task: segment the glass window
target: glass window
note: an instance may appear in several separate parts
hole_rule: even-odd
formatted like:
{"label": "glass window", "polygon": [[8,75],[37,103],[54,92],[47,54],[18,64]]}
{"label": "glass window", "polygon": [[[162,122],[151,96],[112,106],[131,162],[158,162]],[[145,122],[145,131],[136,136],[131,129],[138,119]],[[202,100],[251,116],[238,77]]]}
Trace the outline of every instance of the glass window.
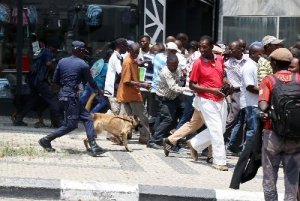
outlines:
{"label": "glass window", "polygon": [[[23,0],[24,7],[23,12],[23,29],[24,33],[23,64],[23,71],[28,71],[30,64],[30,59],[34,48],[37,48],[42,45],[38,43],[32,43],[38,40],[59,45],[59,49],[67,53],[71,50],[71,41],[76,40],[81,40],[85,42],[93,53],[102,48],[108,42],[120,37],[127,38],[133,40],[137,40],[138,22],[137,0],[133,1],[110,1],[116,3],[109,3],[105,0],[85,1],[73,0],[50,0],[46,1],[36,0]],[[3,71],[8,71],[16,69],[16,35],[17,29],[16,25],[17,17],[17,0],[0,1],[0,65]]]}
{"label": "glass window", "polygon": [[286,47],[288,47],[292,46],[295,42],[300,40],[300,17],[280,17],[279,24],[279,38],[285,39],[284,43]]}
{"label": "glass window", "polygon": [[250,43],[254,41],[261,41],[263,36],[268,35],[272,35],[276,36],[276,31],[277,17],[267,17],[245,16],[237,16],[231,17],[227,16],[229,17],[223,17],[223,42],[227,44],[231,42],[240,38],[246,39],[245,40],[249,43]]}

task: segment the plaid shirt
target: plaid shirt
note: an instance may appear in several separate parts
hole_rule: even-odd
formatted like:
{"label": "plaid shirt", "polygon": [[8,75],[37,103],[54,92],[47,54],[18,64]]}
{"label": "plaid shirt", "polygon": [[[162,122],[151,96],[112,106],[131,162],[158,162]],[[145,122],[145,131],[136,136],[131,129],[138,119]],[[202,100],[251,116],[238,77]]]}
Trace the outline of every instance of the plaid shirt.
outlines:
{"label": "plaid shirt", "polygon": [[257,73],[258,79],[258,84],[259,86],[264,77],[270,74],[273,74],[273,71],[271,66],[270,61],[263,57],[260,57],[258,61],[258,69]]}
{"label": "plaid shirt", "polygon": [[168,99],[173,100],[180,94],[178,93],[184,93],[182,92],[187,91],[189,90],[185,87],[181,87],[184,83],[180,81],[181,75],[181,71],[179,67],[178,66],[177,71],[172,73],[168,68],[167,66],[164,66],[160,74],[160,82],[157,89],[156,94],[159,96],[164,97]]}
{"label": "plaid shirt", "polygon": [[235,88],[240,88],[241,86],[241,70],[242,66],[246,63],[247,59],[246,60],[244,56],[243,57],[241,60],[237,60],[237,59],[232,57],[227,60],[224,65],[225,65],[226,69],[225,68],[227,76],[227,77],[230,82],[233,86]]}

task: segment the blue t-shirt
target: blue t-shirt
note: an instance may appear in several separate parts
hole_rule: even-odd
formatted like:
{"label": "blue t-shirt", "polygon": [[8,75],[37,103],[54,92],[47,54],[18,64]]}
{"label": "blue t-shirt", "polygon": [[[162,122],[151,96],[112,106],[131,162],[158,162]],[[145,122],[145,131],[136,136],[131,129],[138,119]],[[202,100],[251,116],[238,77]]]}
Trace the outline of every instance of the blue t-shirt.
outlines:
{"label": "blue t-shirt", "polygon": [[97,84],[98,87],[102,89],[104,89],[105,82],[107,70],[108,68],[108,63],[104,63],[104,60],[102,59],[100,59],[94,63],[91,69],[91,73],[93,78]]}
{"label": "blue t-shirt", "polygon": [[154,70],[153,76],[153,80],[151,90],[152,93],[155,93],[159,84],[160,80],[160,73],[162,69],[166,64],[167,56],[163,53],[158,53],[153,59],[153,72]]}

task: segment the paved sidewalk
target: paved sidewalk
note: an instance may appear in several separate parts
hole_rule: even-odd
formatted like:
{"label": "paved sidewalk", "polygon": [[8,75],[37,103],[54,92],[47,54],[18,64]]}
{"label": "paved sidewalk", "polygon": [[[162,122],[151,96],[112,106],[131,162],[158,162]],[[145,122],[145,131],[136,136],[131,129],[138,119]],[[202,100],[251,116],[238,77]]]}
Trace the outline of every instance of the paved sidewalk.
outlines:
{"label": "paved sidewalk", "polygon": [[[123,146],[116,145],[106,140],[104,134],[98,137],[97,143],[109,151],[99,157],[91,157],[86,153],[83,143],[85,133],[82,125],[76,130],[70,134],[53,141],[52,145],[57,151],[53,153],[46,153],[38,144],[37,140],[53,130],[49,128],[33,128],[34,119],[24,119],[29,123],[29,127],[13,127],[9,117],[0,117],[0,140],[1,152],[5,152],[4,148],[24,150],[22,154],[18,152],[11,155],[0,153],[0,197],[8,197],[44,200],[120,200],[124,201],[151,200],[212,200],[263,200],[262,187],[262,170],[260,169],[255,179],[241,185],[241,190],[233,190],[228,188],[237,158],[228,156],[229,172],[218,171],[209,166],[202,157],[198,162],[193,162],[188,153],[178,154],[171,154],[166,158],[161,150],[150,149],[137,143],[137,135],[130,140],[129,145],[133,152],[126,152]],[[283,174],[281,168],[278,180],[278,190],[282,199],[283,187]]]}

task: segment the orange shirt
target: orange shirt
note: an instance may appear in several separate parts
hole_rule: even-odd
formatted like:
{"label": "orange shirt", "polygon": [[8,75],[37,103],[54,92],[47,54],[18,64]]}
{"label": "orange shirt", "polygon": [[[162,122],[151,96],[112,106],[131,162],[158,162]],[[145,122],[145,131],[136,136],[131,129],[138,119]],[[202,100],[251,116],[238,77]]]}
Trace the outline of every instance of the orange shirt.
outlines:
{"label": "orange shirt", "polygon": [[137,62],[133,60],[130,56],[130,54],[128,54],[124,60],[122,65],[121,78],[118,89],[117,94],[117,99],[118,101],[126,103],[131,102],[142,102],[143,100],[139,87],[128,84],[128,82],[133,81],[139,81],[138,78],[138,66]]}

